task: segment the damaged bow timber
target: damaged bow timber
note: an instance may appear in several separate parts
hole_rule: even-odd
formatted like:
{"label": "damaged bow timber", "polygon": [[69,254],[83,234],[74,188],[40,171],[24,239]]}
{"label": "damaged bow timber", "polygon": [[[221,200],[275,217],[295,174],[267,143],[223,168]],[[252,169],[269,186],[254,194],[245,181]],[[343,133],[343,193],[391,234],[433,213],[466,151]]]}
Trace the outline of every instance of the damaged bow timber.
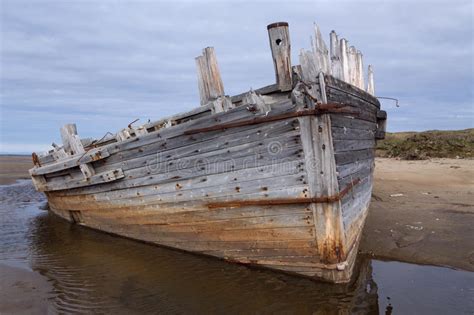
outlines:
{"label": "damaged bow timber", "polygon": [[225,94],[214,48],[207,47],[196,59],[201,106],[190,111],[139,126],[130,126],[114,134],[109,134],[98,140],[80,138],[74,123],[61,127],[62,146],[54,144],[52,150],[44,154],[33,154],[34,167],[30,171],[35,187],[47,195],[52,212],[74,223],[135,239],[249,265],[259,266],[337,283],[349,282],[351,276],[363,225],[367,214],[373,183],[375,141],[384,137],[386,115],[374,94],[373,68],[369,67],[366,87],[361,52],[331,31],[329,50],[315,24],[311,50],[302,50],[299,56],[299,65],[292,66],[288,23],[280,22],[267,26],[276,79],[275,84],[230,97]]}

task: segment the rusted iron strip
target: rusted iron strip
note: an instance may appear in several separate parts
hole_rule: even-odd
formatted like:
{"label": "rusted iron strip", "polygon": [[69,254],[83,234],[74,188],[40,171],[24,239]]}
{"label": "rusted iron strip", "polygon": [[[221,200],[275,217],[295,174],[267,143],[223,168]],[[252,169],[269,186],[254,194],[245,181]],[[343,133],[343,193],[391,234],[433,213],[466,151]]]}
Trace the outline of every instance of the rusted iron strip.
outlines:
{"label": "rusted iron strip", "polygon": [[273,116],[257,117],[249,120],[243,120],[232,122],[206,127],[189,130],[184,132],[185,135],[196,134],[196,133],[214,131],[221,130],[238,127],[258,124],[272,122],[292,118],[307,116],[319,115],[331,113],[344,113],[354,115],[358,115],[358,112],[353,112],[347,109],[347,105],[339,103],[326,103],[324,104],[318,104],[316,108],[312,109],[308,109],[287,113],[277,115]]}
{"label": "rusted iron strip", "polygon": [[356,185],[360,182],[359,177],[350,183],[342,190],[337,194],[329,196],[314,197],[294,198],[265,199],[251,200],[239,200],[233,201],[213,202],[207,204],[208,208],[240,207],[251,206],[264,206],[275,205],[298,204],[321,203],[329,203],[336,202],[340,200]]}

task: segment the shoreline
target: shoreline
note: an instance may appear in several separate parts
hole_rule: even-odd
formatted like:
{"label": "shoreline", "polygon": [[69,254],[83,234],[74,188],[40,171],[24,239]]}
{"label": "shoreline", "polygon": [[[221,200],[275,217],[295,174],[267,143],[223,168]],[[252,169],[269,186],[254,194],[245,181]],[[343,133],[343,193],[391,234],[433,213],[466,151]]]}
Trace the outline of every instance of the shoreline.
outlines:
{"label": "shoreline", "polygon": [[19,179],[30,179],[29,175],[28,170],[33,167],[31,156],[27,155],[0,155],[0,185],[6,185],[13,184]]}

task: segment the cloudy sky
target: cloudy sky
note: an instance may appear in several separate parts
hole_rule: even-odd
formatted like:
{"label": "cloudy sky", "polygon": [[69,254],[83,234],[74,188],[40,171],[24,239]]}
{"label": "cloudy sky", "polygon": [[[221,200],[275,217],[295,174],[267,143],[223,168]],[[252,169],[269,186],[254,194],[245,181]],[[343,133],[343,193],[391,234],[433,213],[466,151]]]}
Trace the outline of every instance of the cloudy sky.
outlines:
{"label": "cloudy sky", "polygon": [[44,1],[0,0],[1,54],[0,67],[1,139],[0,152],[26,152],[46,150],[52,141],[60,142],[59,127],[66,123],[75,122],[82,137],[101,137],[108,131],[115,132],[137,118],[142,122],[173,114],[199,105],[194,57],[206,46],[215,46],[226,93],[230,95],[274,83],[274,75],[267,35],[266,24],[277,21],[289,21],[293,53],[293,64],[297,64],[299,48],[309,48],[313,22],[318,23],[326,39],[332,28],[364,53],[364,64],[374,64],[376,95],[398,97],[401,107],[396,109],[391,102],[382,102],[389,113],[388,131],[474,128],[473,0],[419,1],[268,1],[264,2],[250,1],[235,2],[211,1]]}

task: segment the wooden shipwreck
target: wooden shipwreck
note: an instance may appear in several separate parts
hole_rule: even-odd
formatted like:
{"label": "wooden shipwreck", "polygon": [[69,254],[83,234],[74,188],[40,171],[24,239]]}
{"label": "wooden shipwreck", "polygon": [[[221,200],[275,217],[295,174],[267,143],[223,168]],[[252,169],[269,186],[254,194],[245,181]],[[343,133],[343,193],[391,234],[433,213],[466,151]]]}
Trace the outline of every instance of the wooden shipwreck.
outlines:
{"label": "wooden shipwreck", "polygon": [[230,97],[225,94],[213,47],[205,48],[202,55],[196,58],[201,106],[193,110],[136,127],[131,124],[126,128],[97,140],[79,138],[74,123],[61,127],[62,146],[53,144],[54,149],[44,154],[33,154],[34,167],[30,171],[36,189],[46,194],[52,212],[74,223],[139,240],[250,265],[260,266],[338,283],[349,281],[357,253],[361,233],[368,210],[373,183],[375,141],[384,137],[386,116],[374,94],[373,71],[369,65],[366,87],[361,53],[333,31],[330,35],[329,51],[316,24],[311,51],[302,50],[299,56],[300,65],[292,66],[288,23],[282,22],[267,25],[276,76],[275,84]]}

